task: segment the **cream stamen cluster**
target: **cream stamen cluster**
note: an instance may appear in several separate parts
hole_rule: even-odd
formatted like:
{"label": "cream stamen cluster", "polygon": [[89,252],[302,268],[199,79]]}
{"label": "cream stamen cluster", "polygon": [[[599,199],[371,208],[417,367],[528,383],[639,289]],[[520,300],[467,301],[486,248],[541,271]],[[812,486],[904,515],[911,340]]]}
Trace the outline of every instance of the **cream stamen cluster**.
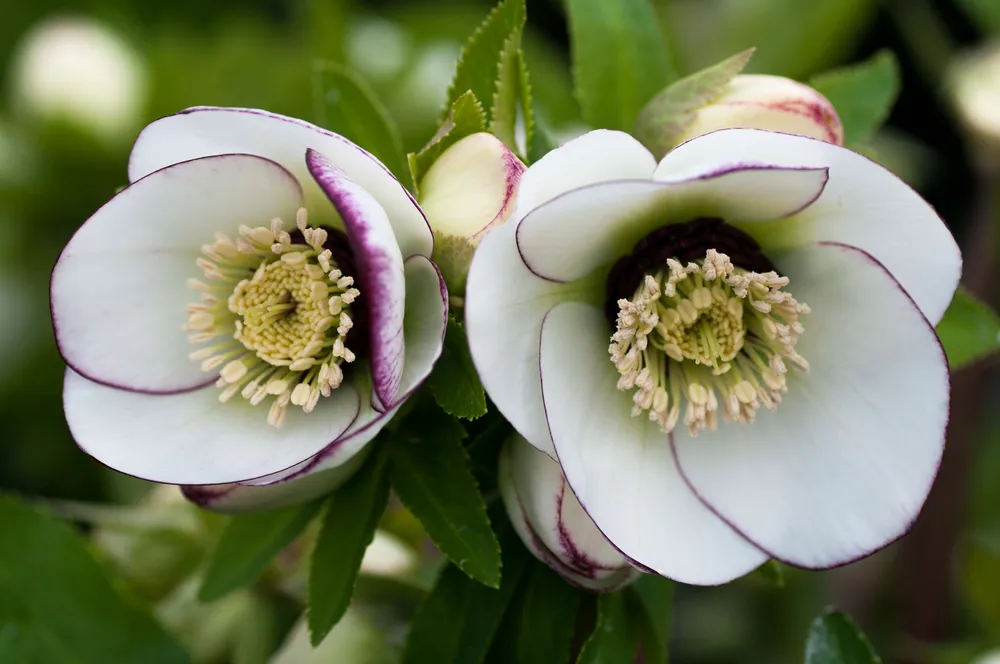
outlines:
{"label": "cream stamen cluster", "polygon": [[333,261],[331,251],[323,247],[329,236],[325,229],[308,227],[306,209],[299,209],[295,222],[305,244],[286,231],[282,219],[273,219],[268,227],[241,226],[236,240],[217,232],[214,243],[202,246],[202,256],[197,261],[207,280],[190,279],[187,285],[201,293],[201,301],[190,305],[185,330],[190,331],[189,342],[200,344],[223,338],[221,342],[197,349],[190,355],[206,372],[219,371],[220,401],[225,402],[238,393],[256,406],[269,397],[273,399],[267,422],[280,427],[290,403],[311,413],[321,396],[328,396],[343,382],[342,362],[352,363],[356,356],[346,345],[346,338],[353,325],[349,307],[360,295],[351,276],[344,275]]}
{"label": "cream stamen cluster", "polygon": [[666,268],[646,276],[631,300],[620,299],[617,328],[608,351],[620,374],[618,390],[633,391],[633,417],[645,412],[668,434],[680,420],[681,406],[686,402],[684,421],[692,435],[705,428],[716,430],[720,407],[724,421],[752,422],[761,405],[773,411],[787,389],[786,378],[788,363],[801,370],[808,370],[808,363],[794,348],[803,329],[798,317],[809,312],[809,307],[782,290],[790,281],[774,272],[760,273],[745,271],[733,265],[728,256],[709,248],[703,261],[684,264],[668,258]]}

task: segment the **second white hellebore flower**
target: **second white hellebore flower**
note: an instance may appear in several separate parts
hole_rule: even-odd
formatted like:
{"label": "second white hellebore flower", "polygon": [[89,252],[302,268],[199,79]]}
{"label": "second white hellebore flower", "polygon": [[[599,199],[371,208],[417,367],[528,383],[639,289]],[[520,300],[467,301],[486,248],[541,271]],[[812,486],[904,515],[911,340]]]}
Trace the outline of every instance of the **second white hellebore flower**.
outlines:
{"label": "second white hellebore flower", "polygon": [[693,139],[670,152],[659,164],[637,140],[620,132],[596,130],[551,152],[523,173],[512,222],[487,234],[472,261],[466,296],[466,326],[472,355],[487,392],[504,415],[532,445],[558,461],[575,496],[605,537],[635,565],[692,584],[719,584],[740,576],[772,557],[805,568],[829,568],[869,554],[904,534],[923,504],[940,462],[949,407],[949,368],[934,329],[954,295],[962,259],[952,236],[931,207],[893,174],[853,151],[814,139],[753,129],[725,129]]}
{"label": "second white hellebore flower", "polygon": [[84,451],[116,470],[151,481],[186,485],[186,496],[212,509],[237,510],[302,501],[332,488],[359,466],[364,448],[426,376],[440,354],[447,311],[447,291],[431,259],[432,235],[421,209],[380,161],[345,138],[298,120],[251,109],[193,108],[150,124],[139,136],[129,159],[129,185],[83,224],[62,252],[51,278],[51,305],[58,346],[69,367],[65,377],[64,406],[71,433]]}

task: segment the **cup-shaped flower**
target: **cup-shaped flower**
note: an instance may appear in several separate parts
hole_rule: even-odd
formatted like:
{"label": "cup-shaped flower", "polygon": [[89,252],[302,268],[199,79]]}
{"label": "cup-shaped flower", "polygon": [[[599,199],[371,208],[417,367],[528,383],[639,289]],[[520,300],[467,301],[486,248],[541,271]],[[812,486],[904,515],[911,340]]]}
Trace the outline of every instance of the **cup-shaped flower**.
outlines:
{"label": "cup-shaped flower", "polygon": [[695,137],[721,129],[732,128],[755,128],[807,136],[839,145],[843,144],[844,136],[842,124],[832,104],[821,94],[809,86],[781,76],[751,74],[734,76],[719,97],[695,111],[693,120],[676,140],[678,144]]}
{"label": "cup-shaped flower", "polygon": [[646,148],[624,133],[596,130],[551,152],[524,172],[512,221],[484,237],[470,266],[465,319],[473,360],[495,405],[530,443],[559,462],[577,499],[609,541],[635,564],[682,582],[717,585],[743,574],[771,557],[806,568],[826,568],[869,554],[905,533],[927,495],[940,460],[949,406],[948,365],[934,330],[956,289],[962,262],[954,239],[931,207],[890,172],[852,151],[816,139],[751,129],[729,129],[696,138],[671,151],[658,165]]}
{"label": "cup-shaped flower", "polygon": [[513,204],[524,165],[500,140],[488,133],[476,133],[460,140],[445,150],[426,173],[419,185],[419,200],[435,235],[434,259],[445,278],[451,293],[459,295],[463,293],[469,264],[476,246],[487,231],[506,222],[514,210]]}
{"label": "cup-shaped flower", "polygon": [[499,485],[501,496],[514,528],[530,552],[573,585],[594,591],[613,591],[635,580],[641,572],[630,564],[622,554],[610,544],[587,514],[568,486],[559,464],[546,454],[537,450],[522,437],[516,434],[502,447],[499,464]]}
{"label": "cup-shaped flower", "polygon": [[154,122],[139,135],[128,164],[131,184],[87,220],[63,250],[51,278],[51,307],[58,346],[68,366],[64,387],[64,408],[71,431],[81,448],[115,470],[156,482],[189,485],[187,495],[201,504],[230,510],[300,501],[333,487],[359,464],[365,446],[429,372],[441,349],[448,300],[443,282],[431,260],[432,234],[417,203],[378,160],[350,141],[302,121],[249,109],[196,108]]}

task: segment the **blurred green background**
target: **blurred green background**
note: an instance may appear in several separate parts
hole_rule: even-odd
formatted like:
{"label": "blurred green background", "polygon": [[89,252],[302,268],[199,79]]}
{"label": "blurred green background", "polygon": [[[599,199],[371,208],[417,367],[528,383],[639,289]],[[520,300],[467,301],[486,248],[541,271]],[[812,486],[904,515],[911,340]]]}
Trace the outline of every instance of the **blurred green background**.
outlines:
{"label": "blurred green background", "polygon": [[[134,502],[148,487],[107,470],[77,449],[66,430],[60,398],[63,364],[53,343],[47,301],[48,276],[60,249],[75,229],[125,182],[130,143],[146,122],[192,105],[250,106],[315,120],[312,68],[317,57],[349,63],[371,84],[400,125],[407,150],[417,150],[433,133],[459,48],[491,6],[483,1],[185,0],[163,3],[134,0],[0,2],[0,455],[0,489],[53,499]],[[957,373],[949,446],[938,484],[912,535],[862,563],[823,573],[787,571],[784,589],[756,576],[719,589],[680,588],[675,616],[673,662],[800,662],[803,636],[813,615],[832,603],[854,614],[887,661],[962,663],[1000,646],[1000,419],[993,367],[988,361]],[[758,48],[749,70],[805,78],[831,67],[860,60],[886,47],[896,52],[902,65],[903,90],[889,124],[869,146],[876,157],[916,187],[937,207],[967,251],[966,286],[992,303],[996,279],[996,175],[960,127],[946,93],[946,74],[956,55],[1000,33],[1000,0],[656,0],[662,27],[684,74],[753,45]],[[531,0],[526,49],[542,123],[560,140],[584,131],[572,93],[564,18],[558,0]]]}

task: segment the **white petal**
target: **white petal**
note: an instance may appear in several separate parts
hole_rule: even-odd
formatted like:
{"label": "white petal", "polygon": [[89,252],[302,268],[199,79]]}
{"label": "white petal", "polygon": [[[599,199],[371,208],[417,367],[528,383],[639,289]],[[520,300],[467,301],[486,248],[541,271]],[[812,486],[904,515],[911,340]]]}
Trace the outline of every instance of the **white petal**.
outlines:
{"label": "white petal", "polygon": [[186,287],[187,279],[202,276],[195,264],[202,244],[211,243],[217,230],[234,236],[240,224],[261,225],[276,217],[293,218],[302,196],[298,183],[287,171],[271,161],[247,155],[224,155],[172,165],[130,185],[94,214],[74,235],[59,258],[51,280],[51,307],[58,345],[67,363],[79,373],[106,385],[154,393],[169,393],[193,389],[215,380],[187,357],[193,349],[184,330],[187,304],[198,300],[198,293]]}
{"label": "white petal", "polygon": [[485,389],[499,410],[532,445],[554,457],[542,405],[538,353],[542,318],[554,305],[571,296],[568,285],[557,284],[540,279],[529,271],[518,254],[512,223],[489,231],[478,248],[471,263],[466,290],[465,325],[472,357]]}
{"label": "white petal", "polygon": [[492,227],[504,223],[511,214],[521,175],[525,168],[518,158],[497,138],[487,133],[477,133],[462,139],[446,150],[434,163],[420,183],[420,204],[434,231],[452,236],[476,239]]}
{"label": "white petal", "polygon": [[949,409],[949,376],[945,357],[931,325],[886,269],[860,250],[840,245],[811,245],[800,248],[777,262],[778,269],[792,280],[788,289],[813,309],[803,320],[805,330],[797,347],[810,363],[810,373],[791,376],[788,392],[774,413],[762,413],[753,425],[722,425],[718,431],[693,438],[675,430],[674,443],[681,471],[701,498],[749,539],[779,559],[802,567],[821,568],[852,561],[888,544],[907,531],[927,496],[942,454]]}
{"label": "white petal", "polygon": [[[749,129],[721,130],[698,138],[676,148],[663,159],[656,171],[656,178],[676,179],[738,165],[757,164],[791,167],[828,167],[830,179],[819,199],[800,214],[777,226],[772,233],[758,238],[765,250],[793,247],[811,241],[834,241],[855,246],[869,253],[886,267],[913,298],[930,321],[937,324],[950,302],[961,272],[961,256],[953,237],[935,211],[914,191],[888,170],[864,157],[847,149],[809,138]],[[743,228],[756,236],[754,228]]]}
{"label": "white petal", "polygon": [[392,418],[402,404],[426,379],[442,351],[447,315],[447,292],[439,272],[429,260],[422,256],[414,256],[406,261],[407,295],[404,334],[406,340],[407,358],[402,377],[400,396],[391,409],[383,413],[376,410],[365,400],[361,405],[361,411],[352,426],[338,439],[324,449],[315,457],[285,471],[253,480],[253,484],[273,484],[339,466],[349,460],[374,438]]}
{"label": "white petal", "polygon": [[238,513],[277,508],[309,501],[335,489],[352,476],[368,456],[367,452],[371,449],[366,447],[343,464],[331,469],[307,475],[293,481],[264,486],[254,486],[234,483],[217,485],[187,486],[182,487],[183,494],[187,499],[203,508],[226,513]]}
{"label": "white petal", "polygon": [[631,395],[616,389],[618,374],[606,351],[611,333],[600,309],[572,301],[555,307],[546,316],[541,333],[541,368],[544,405],[558,458],[571,487],[586,511],[609,540],[629,558],[659,574],[688,584],[711,585],[723,583],[745,574],[768,558],[707,509],[693,494],[678,472],[667,436],[646,417],[630,418]]}
{"label": "white petal", "polygon": [[517,227],[517,243],[525,264],[540,277],[555,281],[573,281],[631,251],[636,242],[657,228],[673,223],[682,223],[701,217],[720,217],[732,223],[766,221],[790,216],[808,206],[820,196],[827,181],[826,168],[811,169],[738,166],[675,181],[624,181],[600,183],[569,192],[528,213]]}
{"label": "white petal", "polygon": [[69,369],[66,374],[63,394],[66,419],[73,437],[84,451],[115,470],[154,482],[177,484],[216,484],[241,481],[277,472],[311,457],[342,435],[358,416],[359,398],[354,388],[345,385],[323,400],[311,414],[291,406],[281,428],[266,424],[267,406],[253,407],[246,400],[235,398],[226,403],[219,403],[219,390],[213,386],[175,395],[150,395],[111,388],[92,382]]}
{"label": "white petal", "polygon": [[519,220],[532,210],[546,202],[568,191],[599,182],[629,179],[649,179],[656,165],[656,161],[652,154],[634,138],[625,132],[599,129],[583,135],[549,152],[529,168],[522,177],[513,219]]}
{"label": "white petal", "polygon": [[363,149],[343,137],[301,120],[253,109],[198,107],[153,122],[141,132],[133,148],[129,164],[129,177],[133,181],[152,171],[177,162],[204,156],[225,153],[244,153],[260,155],[278,162],[303,182],[308,199],[317,201],[322,193],[311,183],[304,157],[307,147],[322,153],[376,199],[388,214],[404,257],[417,254],[429,256],[432,248],[432,237],[424,216],[412,197],[382,163]]}
{"label": "white petal", "polygon": [[363,303],[368,312],[370,344],[370,363],[373,380],[373,405],[382,412],[395,402],[401,383],[405,352],[403,326],[406,288],[402,257],[386,213],[374,198],[320,153],[310,149],[306,157],[310,172],[337,210],[344,223],[356,264],[358,285]]}

